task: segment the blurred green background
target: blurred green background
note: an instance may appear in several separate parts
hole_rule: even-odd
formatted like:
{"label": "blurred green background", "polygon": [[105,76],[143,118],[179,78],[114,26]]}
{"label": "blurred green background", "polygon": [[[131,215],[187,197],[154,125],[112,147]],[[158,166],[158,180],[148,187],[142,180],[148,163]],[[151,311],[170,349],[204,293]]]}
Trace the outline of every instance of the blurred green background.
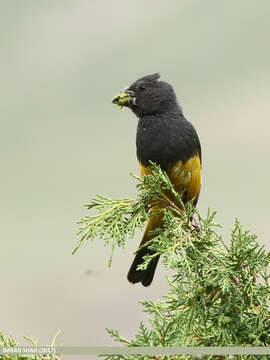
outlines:
{"label": "blurred green background", "polygon": [[143,75],[160,72],[162,79],[173,85],[186,116],[195,126],[200,136],[203,154],[203,185],[198,206],[204,216],[209,207],[218,211],[217,219],[223,226],[222,232],[228,240],[235,216],[268,247],[269,204],[270,200],[269,186],[270,52],[269,44],[270,24],[270,0],[243,0],[235,1],[197,0],[103,1],[86,0],[66,1],[9,0],[0,2],[1,130],[1,262],[1,305],[0,310],[1,330],[22,340],[22,334],[32,335],[46,345],[59,329],[63,330],[58,341],[67,345],[109,345],[113,343],[104,331],[105,326],[115,328],[127,338],[136,332],[139,320],[146,319],[138,300],[159,299],[168,289],[163,266],[159,265],[152,287],[131,286],[125,278],[141,236],[139,232],[124,250],[117,251],[111,269],[107,268],[109,249],[103,247],[103,242],[87,243],[72,257],[71,252],[76,242],[77,220],[87,213],[83,207],[97,192],[114,197],[136,196],[135,183],[128,172],[138,172],[135,148],[136,118],[129,110],[122,110],[111,104],[112,97],[121,89]]}

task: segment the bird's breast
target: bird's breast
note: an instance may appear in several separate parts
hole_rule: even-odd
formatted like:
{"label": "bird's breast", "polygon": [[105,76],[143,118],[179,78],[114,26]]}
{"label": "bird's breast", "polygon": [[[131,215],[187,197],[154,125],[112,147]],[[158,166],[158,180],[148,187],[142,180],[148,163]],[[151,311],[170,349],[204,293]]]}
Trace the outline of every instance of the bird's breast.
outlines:
{"label": "bird's breast", "polygon": [[141,164],[148,167],[150,161],[154,162],[159,165],[163,170],[167,170],[170,165],[180,160],[184,162],[196,153],[196,147],[192,138],[195,135],[187,131],[187,120],[177,117],[172,116],[168,117],[151,117],[140,119],[138,124],[136,141],[137,149],[137,157]]}
{"label": "bird's breast", "polygon": [[162,167],[164,167],[164,156],[169,157],[168,150],[168,146],[170,142],[170,136],[168,127],[164,126],[160,124],[153,123],[151,127],[147,124],[144,124],[144,126],[138,127],[136,143],[137,147],[137,155],[140,162],[145,165],[149,165],[149,160],[158,164]]}

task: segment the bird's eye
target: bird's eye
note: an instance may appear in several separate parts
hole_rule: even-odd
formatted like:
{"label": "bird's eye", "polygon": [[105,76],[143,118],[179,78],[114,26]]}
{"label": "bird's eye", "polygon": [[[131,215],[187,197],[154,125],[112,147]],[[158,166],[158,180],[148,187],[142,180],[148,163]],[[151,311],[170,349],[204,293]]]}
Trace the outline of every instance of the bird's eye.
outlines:
{"label": "bird's eye", "polygon": [[144,90],[145,89],[145,85],[140,85],[140,90]]}

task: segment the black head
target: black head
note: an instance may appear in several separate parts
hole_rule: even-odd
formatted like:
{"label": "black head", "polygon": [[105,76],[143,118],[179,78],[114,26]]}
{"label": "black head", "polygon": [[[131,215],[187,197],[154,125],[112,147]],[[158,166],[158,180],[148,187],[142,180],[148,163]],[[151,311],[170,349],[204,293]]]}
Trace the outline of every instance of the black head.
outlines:
{"label": "black head", "polygon": [[171,85],[167,83],[162,81],[157,81],[160,77],[159,73],[155,73],[138,79],[114,98],[113,102],[119,105],[124,106],[131,108],[134,113],[138,116],[148,115],[160,113],[172,109],[176,106],[178,106],[175,93]]}

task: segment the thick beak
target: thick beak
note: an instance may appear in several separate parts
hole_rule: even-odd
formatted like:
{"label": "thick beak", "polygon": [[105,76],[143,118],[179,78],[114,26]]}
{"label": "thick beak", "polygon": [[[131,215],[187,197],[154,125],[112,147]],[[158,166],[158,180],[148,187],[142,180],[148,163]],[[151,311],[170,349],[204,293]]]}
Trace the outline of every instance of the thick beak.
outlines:
{"label": "thick beak", "polygon": [[112,103],[119,105],[122,109],[123,106],[135,105],[136,103],[135,93],[133,91],[129,90],[123,90],[115,96],[114,97],[112,101]]}

